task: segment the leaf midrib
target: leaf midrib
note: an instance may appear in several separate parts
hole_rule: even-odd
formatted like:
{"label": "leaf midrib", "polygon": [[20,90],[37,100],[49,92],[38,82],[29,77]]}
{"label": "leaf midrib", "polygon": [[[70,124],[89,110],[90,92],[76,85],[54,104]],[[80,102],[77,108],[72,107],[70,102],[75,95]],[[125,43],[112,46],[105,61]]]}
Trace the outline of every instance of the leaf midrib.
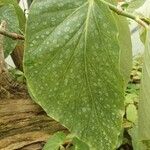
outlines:
{"label": "leaf midrib", "polygon": [[94,100],[90,84],[88,73],[87,57],[86,55],[87,51],[87,44],[88,30],[90,17],[92,9],[92,7],[94,3],[94,1],[93,0],[89,0],[89,5],[88,9],[86,22],[85,29],[85,37],[84,41],[85,39],[84,53],[83,52],[84,56],[83,55],[84,59],[84,66],[85,76],[86,84],[88,88],[89,94],[92,101],[94,101]]}

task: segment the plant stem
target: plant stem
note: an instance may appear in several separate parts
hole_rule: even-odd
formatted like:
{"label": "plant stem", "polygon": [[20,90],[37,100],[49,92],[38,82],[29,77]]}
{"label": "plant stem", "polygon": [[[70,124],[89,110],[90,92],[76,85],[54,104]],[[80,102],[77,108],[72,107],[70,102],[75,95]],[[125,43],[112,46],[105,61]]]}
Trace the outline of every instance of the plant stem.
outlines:
{"label": "plant stem", "polygon": [[104,1],[102,2],[109,6],[110,9],[119,15],[129,18],[135,21],[139,24],[146,28],[149,28],[150,22],[150,21],[142,17],[135,15],[132,14],[123,10],[124,9],[118,8],[118,7],[107,2]]}
{"label": "plant stem", "polygon": [[24,36],[19,34],[10,32],[5,30],[5,29],[0,28],[0,34],[1,34],[10,38],[14,40],[24,40],[25,39]]}

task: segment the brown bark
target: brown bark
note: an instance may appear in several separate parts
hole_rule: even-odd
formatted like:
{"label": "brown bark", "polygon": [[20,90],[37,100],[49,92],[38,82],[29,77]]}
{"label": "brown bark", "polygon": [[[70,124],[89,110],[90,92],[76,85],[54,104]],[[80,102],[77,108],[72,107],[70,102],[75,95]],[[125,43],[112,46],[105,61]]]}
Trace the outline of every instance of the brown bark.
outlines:
{"label": "brown bark", "polygon": [[18,69],[22,71],[23,71],[23,63],[22,65],[23,61],[23,57],[24,49],[24,44],[25,43],[21,42],[19,43],[18,43],[16,47],[12,53],[11,52],[11,56],[16,67]]}
{"label": "brown bark", "polygon": [[31,100],[29,99],[2,99],[4,100],[0,100],[0,150],[41,150],[46,140],[57,131],[63,131],[67,133],[68,131],[62,126],[51,118],[47,116],[41,108]]}
{"label": "brown bark", "polygon": [[0,28],[0,34],[1,34],[10,38],[14,40],[25,40],[24,36],[23,35],[11,32],[10,32],[3,28]]}

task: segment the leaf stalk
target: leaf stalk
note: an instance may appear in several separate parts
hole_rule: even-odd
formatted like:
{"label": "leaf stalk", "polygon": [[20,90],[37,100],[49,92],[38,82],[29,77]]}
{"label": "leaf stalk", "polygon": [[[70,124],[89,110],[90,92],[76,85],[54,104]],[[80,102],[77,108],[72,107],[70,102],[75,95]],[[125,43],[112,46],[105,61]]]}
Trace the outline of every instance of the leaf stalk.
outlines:
{"label": "leaf stalk", "polygon": [[123,9],[119,8],[116,6],[106,2],[104,2],[105,4],[109,6],[110,9],[119,15],[129,18],[135,21],[142,26],[148,29],[150,24],[150,21],[148,19],[135,15],[125,11]]}
{"label": "leaf stalk", "polygon": [[0,34],[1,34],[10,38],[14,40],[25,40],[24,36],[20,34],[15,33],[7,31],[4,29],[0,28]]}

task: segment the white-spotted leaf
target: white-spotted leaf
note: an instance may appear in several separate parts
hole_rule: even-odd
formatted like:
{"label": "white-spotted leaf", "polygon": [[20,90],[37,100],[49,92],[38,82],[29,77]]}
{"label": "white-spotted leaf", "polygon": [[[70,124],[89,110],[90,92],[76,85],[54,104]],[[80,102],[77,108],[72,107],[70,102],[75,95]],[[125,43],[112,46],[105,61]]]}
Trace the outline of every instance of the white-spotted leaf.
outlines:
{"label": "white-spotted leaf", "polygon": [[[0,23],[3,20],[5,20],[7,24],[7,27],[6,27],[8,31],[13,32],[14,32],[18,33],[19,31],[19,24],[15,9],[14,9],[13,5],[4,5],[0,7]],[[5,37],[3,42],[4,44],[4,49],[5,57],[7,57],[14,49],[17,43],[17,41],[10,39],[12,38]]]}
{"label": "white-spotted leaf", "polygon": [[40,104],[49,115],[69,129],[74,135],[89,145],[91,150],[111,150],[116,148],[117,142],[122,126],[122,119],[124,108],[124,85],[123,78],[120,72],[119,56],[120,56],[120,46],[117,38],[118,32],[114,18],[110,10],[99,0],[49,0],[47,1],[35,0],[32,5],[27,23],[25,49],[24,67],[29,89],[38,104]]}

